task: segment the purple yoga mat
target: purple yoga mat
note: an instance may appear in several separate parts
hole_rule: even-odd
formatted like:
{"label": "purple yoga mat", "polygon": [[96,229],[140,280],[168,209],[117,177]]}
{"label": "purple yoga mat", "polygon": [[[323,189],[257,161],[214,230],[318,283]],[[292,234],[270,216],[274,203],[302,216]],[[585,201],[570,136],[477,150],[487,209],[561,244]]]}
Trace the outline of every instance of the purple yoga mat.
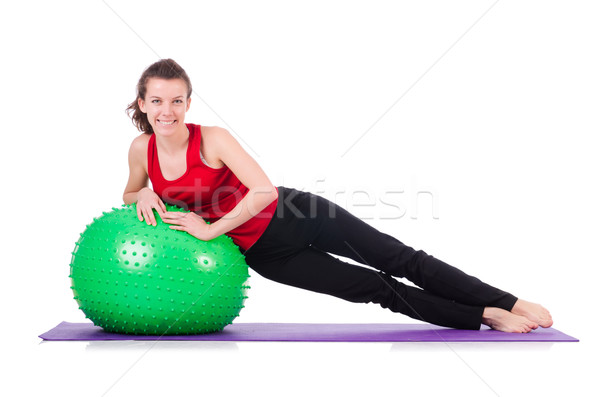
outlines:
{"label": "purple yoga mat", "polygon": [[341,324],[279,323],[236,323],[229,325],[221,332],[197,335],[175,335],[153,336],[119,334],[106,332],[90,323],[75,323],[64,322],[38,337],[50,341],[88,341],[111,340],[212,341],[296,341],[319,342],[516,342],[577,342],[578,340],[553,328],[539,328],[527,334],[506,333],[492,330],[485,326],[476,331],[445,328],[427,324]]}

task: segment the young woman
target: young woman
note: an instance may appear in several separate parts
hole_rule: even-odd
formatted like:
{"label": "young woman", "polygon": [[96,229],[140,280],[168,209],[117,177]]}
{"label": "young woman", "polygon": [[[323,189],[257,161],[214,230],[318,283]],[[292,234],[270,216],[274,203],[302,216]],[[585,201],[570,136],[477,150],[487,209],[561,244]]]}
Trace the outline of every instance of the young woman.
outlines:
{"label": "young woman", "polygon": [[[282,186],[275,187],[258,164],[224,128],[185,124],[185,115],[191,104],[192,85],[186,73],[174,60],[164,59],[153,64],[144,71],[137,85],[137,98],[126,108],[134,123],[142,133],[132,141],[129,153],[130,176],[123,197],[125,204],[136,203],[138,218],[156,226],[155,212],[174,229],[184,231],[201,240],[210,240],[222,234],[229,235],[239,247],[250,267],[266,278],[289,285],[338,297],[353,302],[371,302],[420,320],[443,326],[466,329],[479,329],[482,323],[504,332],[529,332],[539,326],[548,327],[552,325],[552,316],[540,305],[525,301],[485,283],[421,251],[416,251],[390,236],[378,231],[340,207],[322,197]],[[185,214],[166,211],[165,201],[192,211]],[[329,254],[341,255],[378,270],[343,262]],[[420,288],[411,287],[397,281],[395,277],[405,277]],[[152,190],[148,186],[148,180],[152,181]]]}

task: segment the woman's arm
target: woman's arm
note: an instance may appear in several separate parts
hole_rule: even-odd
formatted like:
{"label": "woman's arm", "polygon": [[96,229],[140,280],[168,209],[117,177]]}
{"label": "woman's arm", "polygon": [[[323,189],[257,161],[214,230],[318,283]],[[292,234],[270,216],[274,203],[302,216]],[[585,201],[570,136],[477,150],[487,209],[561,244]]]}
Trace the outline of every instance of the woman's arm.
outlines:
{"label": "woman's arm", "polygon": [[210,226],[216,236],[226,233],[244,223],[259,213],[274,200],[278,197],[277,191],[266,174],[257,162],[248,154],[231,134],[226,129],[218,128],[215,132],[215,138],[218,156],[236,176],[249,190],[242,200],[228,213]]}
{"label": "woman's arm", "polygon": [[123,194],[123,200],[125,204],[137,203],[136,208],[139,220],[142,221],[145,219],[147,223],[156,226],[156,220],[152,209],[156,209],[159,214],[166,212],[166,207],[155,192],[148,188],[148,174],[144,165],[146,161],[146,153],[148,142],[148,136],[141,135],[134,139],[130,147],[128,156],[129,170],[129,178]]}
{"label": "woman's arm", "polygon": [[208,226],[198,215],[190,214],[184,217],[179,213],[168,213],[161,218],[166,222],[173,224],[172,229],[183,230],[202,240],[209,240],[217,237],[241,225],[259,213],[269,204],[278,197],[277,191],[265,173],[256,161],[249,155],[229,132],[222,128],[216,128],[211,132],[210,143],[214,152],[218,157],[236,176],[249,190],[242,200],[229,212],[217,221]]}
{"label": "woman's arm", "polygon": [[131,144],[128,155],[129,173],[129,178],[123,194],[123,200],[125,204],[131,204],[137,202],[137,194],[140,190],[148,185],[148,176],[143,164],[143,152],[141,151],[143,144],[141,137],[137,137]]}

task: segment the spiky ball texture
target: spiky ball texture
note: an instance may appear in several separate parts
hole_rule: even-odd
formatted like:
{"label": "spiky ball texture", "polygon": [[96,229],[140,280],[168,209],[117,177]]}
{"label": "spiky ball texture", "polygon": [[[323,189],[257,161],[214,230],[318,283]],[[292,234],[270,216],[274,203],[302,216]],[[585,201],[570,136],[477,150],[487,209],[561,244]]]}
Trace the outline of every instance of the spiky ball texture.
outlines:
{"label": "spiky ball texture", "polygon": [[[110,332],[153,335],[178,334],[196,334],[220,331],[237,317],[247,296],[248,267],[243,256],[230,237],[223,235],[208,242],[202,241],[182,231],[174,231],[156,215],[157,227],[138,220],[134,203],[133,204],[113,209],[94,219],[81,234],[73,252],[70,267],[71,287],[79,307],[94,324]],[[176,207],[167,205],[167,211],[184,211]]]}

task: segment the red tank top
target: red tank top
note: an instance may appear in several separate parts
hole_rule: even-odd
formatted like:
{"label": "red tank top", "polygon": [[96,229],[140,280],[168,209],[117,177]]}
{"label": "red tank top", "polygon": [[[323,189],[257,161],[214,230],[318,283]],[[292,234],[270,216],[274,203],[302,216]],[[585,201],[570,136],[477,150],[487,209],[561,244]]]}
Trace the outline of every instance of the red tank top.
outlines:
{"label": "red tank top", "polygon": [[[210,167],[203,162],[200,156],[201,126],[193,124],[186,124],[189,131],[189,138],[186,157],[187,171],[180,177],[175,180],[168,181],[163,177],[160,167],[157,151],[155,134],[151,135],[148,145],[148,175],[154,190],[164,202],[192,211],[201,216],[206,220],[213,223],[231,211],[247,193],[249,189],[243,184],[227,166],[217,169]],[[231,237],[236,245],[246,250],[255,243],[265,230],[276,209],[277,201],[276,199],[258,214],[241,225],[225,234]]]}

